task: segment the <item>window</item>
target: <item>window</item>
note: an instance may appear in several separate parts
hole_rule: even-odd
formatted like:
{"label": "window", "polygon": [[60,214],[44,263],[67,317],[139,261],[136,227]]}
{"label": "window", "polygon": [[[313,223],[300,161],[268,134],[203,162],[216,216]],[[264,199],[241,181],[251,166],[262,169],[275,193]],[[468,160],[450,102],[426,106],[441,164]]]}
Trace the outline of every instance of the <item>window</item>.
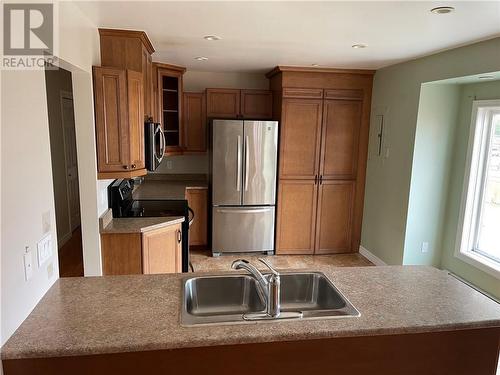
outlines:
{"label": "window", "polygon": [[500,278],[500,99],[491,101],[474,101],[467,159],[461,215],[461,227],[457,243],[456,256],[461,259],[495,276]]}

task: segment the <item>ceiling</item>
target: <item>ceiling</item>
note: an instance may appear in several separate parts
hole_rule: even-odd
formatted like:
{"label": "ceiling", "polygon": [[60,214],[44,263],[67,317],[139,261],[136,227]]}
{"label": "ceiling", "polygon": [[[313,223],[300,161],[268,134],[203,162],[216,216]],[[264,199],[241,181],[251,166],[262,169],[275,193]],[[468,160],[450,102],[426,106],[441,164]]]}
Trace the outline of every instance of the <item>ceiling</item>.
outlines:
{"label": "ceiling", "polygon": [[[182,65],[192,70],[209,71],[266,71],[277,65],[293,65],[310,66],[314,64],[330,67],[375,69],[469,43],[500,36],[500,1],[481,2],[477,1],[431,2],[390,1],[348,2],[244,2],[236,1],[226,2],[108,1],[76,2],[84,13],[99,27],[146,30],[156,50],[152,60]],[[444,5],[455,7],[455,12],[443,15],[437,15],[430,12],[431,8]],[[202,36],[214,34],[221,37],[220,41],[205,41]],[[351,45],[360,43],[368,45],[363,49],[353,49]],[[208,56],[208,61],[195,61],[196,56]]]}

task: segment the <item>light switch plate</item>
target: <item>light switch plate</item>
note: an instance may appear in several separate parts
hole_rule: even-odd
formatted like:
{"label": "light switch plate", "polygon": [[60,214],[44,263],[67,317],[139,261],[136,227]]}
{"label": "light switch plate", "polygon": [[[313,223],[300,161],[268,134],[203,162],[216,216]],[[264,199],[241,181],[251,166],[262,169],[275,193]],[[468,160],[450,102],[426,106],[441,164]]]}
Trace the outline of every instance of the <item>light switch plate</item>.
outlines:
{"label": "light switch plate", "polygon": [[421,248],[421,252],[423,253],[427,253],[429,250],[429,242],[422,242]]}
{"label": "light switch plate", "polygon": [[51,258],[52,254],[52,241],[51,234],[49,233],[40,240],[37,244],[38,262],[38,266],[41,267],[47,260]]}
{"label": "light switch plate", "polygon": [[30,280],[33,274],[33,270],[32,257],[31,251],[28,250],[24,255],[24,263],[25,275],[25,279],[26,281]]}

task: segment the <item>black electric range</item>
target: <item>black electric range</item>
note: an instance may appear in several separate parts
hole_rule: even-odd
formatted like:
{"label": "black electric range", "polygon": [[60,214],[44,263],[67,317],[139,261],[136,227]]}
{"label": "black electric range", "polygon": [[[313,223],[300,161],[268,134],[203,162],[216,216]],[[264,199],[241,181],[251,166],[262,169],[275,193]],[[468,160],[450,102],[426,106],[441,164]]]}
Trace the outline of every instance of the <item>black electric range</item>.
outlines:
{"label": "black electric range", "polygon": [[113,217],[122,218],[147,217],[158,217],[183,216],[185,219],[182,224],[182,272],[188,272],[189,268],[189,233],[190,213],[192,222],[195,213],[188,207],[188,201],[184,199],[169,200],[171,199],[161,200],[150,200],[146,199],[134,200],[132,195],[133,187],[133,180],[121,179],[117,179],[108,188],[109,205],[113,213]]}

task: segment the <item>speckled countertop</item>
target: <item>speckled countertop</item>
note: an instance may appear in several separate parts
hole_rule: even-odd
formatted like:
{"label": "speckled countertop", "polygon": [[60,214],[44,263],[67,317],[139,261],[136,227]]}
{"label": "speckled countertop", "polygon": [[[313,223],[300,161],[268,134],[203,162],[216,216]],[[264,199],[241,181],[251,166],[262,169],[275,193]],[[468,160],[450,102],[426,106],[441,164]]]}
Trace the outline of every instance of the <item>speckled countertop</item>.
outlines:
{"label": "speckled countertop", "polygon": [[326,267],[317,267],[328,276],[360,312],[362,316],[355,318],[312,320],[297,320],[230,325],[186,327],[180,326],[181,289],[182,279],[190,276],[185,274],[122,276],[59,279],[2,349],[2,359],[81,355],[220,345],[388,334],[397,334],[493,327],[500,327],[500,305],[442,271],[426,266],[398,266],[347,268]]}
{"label": "speckled countertop", "polygon": [[137,217],[117,218],[113,218],[111,209],[107,209],[99,219],[100,231],[101,234],[130,233],[142,233],[172,225],[181,223],[186,219],[182,216],[156,217]]}
{"label": "speckled countertop", "polygon": [[135,200],[144,199],[154,200],[171,199],[177,200],[185,198],[186,189],[207,189],[208,187],[206,176],[194,175],[187,175],[183,177],[179,175],[168,176],[170,175],[148,175],[145,179],[145,181],[134,190],[133,196]]}
{"label": "speckled countertop", "polygon": [[173,216],[171,217],[152,217],[130,218],[113,218],[111,222],[100,230],[100,234],[119,233],[142,233],[172,225],[181,223],[186,219],[181,216]]}

